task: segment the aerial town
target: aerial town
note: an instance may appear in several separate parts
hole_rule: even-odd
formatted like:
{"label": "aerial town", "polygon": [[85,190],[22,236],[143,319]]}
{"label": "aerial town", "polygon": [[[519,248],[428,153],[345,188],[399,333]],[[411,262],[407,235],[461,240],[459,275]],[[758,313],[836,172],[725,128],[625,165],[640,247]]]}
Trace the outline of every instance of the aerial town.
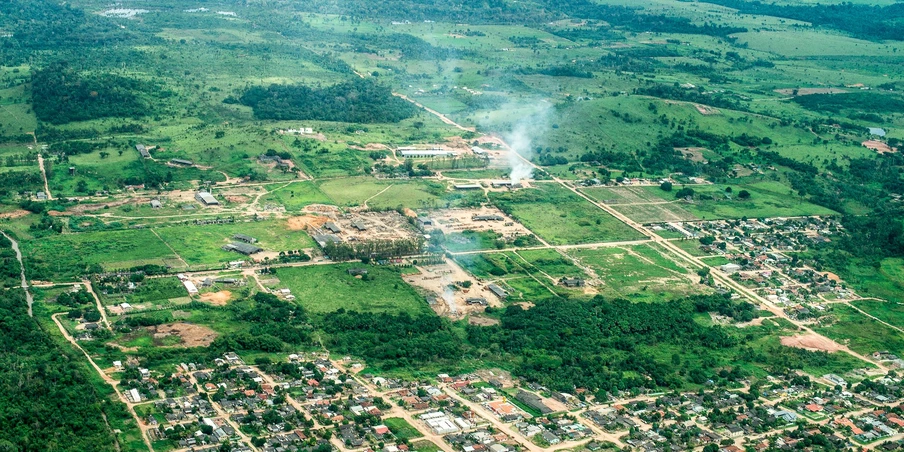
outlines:
{"label": "aerial town", "polygon": [[666,0],[297,1],[283,0],[5,0],[0,12],[0,451],[113,452],[851,452],[904,450],[904,47],[904,6],[894,0]]}

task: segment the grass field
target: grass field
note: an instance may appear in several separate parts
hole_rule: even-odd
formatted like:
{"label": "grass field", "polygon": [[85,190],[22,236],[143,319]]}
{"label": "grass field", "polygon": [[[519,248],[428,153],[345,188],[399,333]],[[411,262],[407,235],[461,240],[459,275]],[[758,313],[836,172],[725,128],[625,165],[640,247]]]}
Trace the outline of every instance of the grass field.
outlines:
{"label": "grass field", "polygon": [[500,242],[497,233],[490,231],[473,231],[467,230],[465,231],[445,234],[444,237],[443,247],[452,252],[470,251],[492,249],[497,248],[496,244]]}
{"label": "grass field", "polygon": [[839,275],[863,297],[877,297],[893,302],[904,302],[904,263],[904,258],[886,258],[881,261],[878,269],[856,258],[849,260],[846,268],[838,269]]}
{"label": "grass field", "polygon": [[595,249],[578,249],[568,252],[583,264],[590,267],[605,284],[599,288],[601,294],[613,297],[622,297],[635,301],[663,301],[697,293],[704,293],[706,290],[696,282],[699,278],[683,269],[648,245],[640,245],[629,247],[606,247]]}
{"label": "grass field", "polygon": [[[791,193],[791,189],[781,183],[765,181],[742,185],[724,185],[720,184],[691,186],[695,192],[694,201],[689,203],[680,203],[681,207],[700,219],[709,220],[727,218],[757,218],[818,215],[833,215],[838,214],[830,209],[810,203]],[[666,192],[657,187],[643,187],[647,192],[662,199],[671,201],[675,199],[674,192]],[[752,195],[746,200],[737,199],[737,194],[742,190],[746,190]],[[726,196],[725,189],[732,187],[732,192]],[[675,187],[676,191],[681,187]]]}
{"label": "grass field", "polygon": [[306,182],[282,183],[273,184],[266,187],[269,193],[261,197],[260,204],[272,203],[284,206],[287,212],[297,213],[303,208],[311,204],[331,204],[332,200],[317,187],[314,183],[305,181]]}
{"label": "grass field", "polygon": [[882,351],[886,350],[896,354],[904,353],[904,333],[899,332],[863,315],[855,310],[843,305],[833,305],[830,312],[835,320],[831,325],[818,327],[817,331],[835,340],[847,345],[853,350],[862,354],[871,354],[877,351]]}
{"label": "grass field", "polygon": [[510,214],[542,238],[552,244],[559,245],[604,242],[634,240],[644,238],[640,234],[585,199],[556,184],[544,184],[536,183],[535,188],[506,192],[491,192],[491,199],[501,210]]}
{"label": "grass field", "polygon": [[[83,272],[87,267],[96,264],[107,270],[128,268],[134,266],[149,264],[165,265],[167,261],[175,260],[177,256],[150,230],[124,230],[55,235],[23,242],[23,253],[32,259],[26,259],[26,268],[30,271],[31,277],[38,279],[49,276],[71,278]],[[34,275],[38,268],[43,268],[47,275]]]}
{"label": "grass field", "polygon": [[226,262],[244,257],[238,254],[222,250],[221,246],[234,242],[233,234],[243,234],[256,238],[258,242],[254,244],[266,251],[283,251],[296,250],[314,247],[314,241],[303,231],[289,230],[284,220],[268,220],[215,225],[189,225],[157,228],[153,230],[168,244],[190,265]]}
{"label": "grass field", "polygon": [[904,328],[904,305],[897,302],[885,302],[873,300],[858,300],[850,303],[855,307],[889,324],[900,328]]}
{"label": "grass field", "polygon": [[342,308],[347,310],[391,312],[406,312],[414,314],[425,314],[431,312],[423,297],[404,281],[395,269],[387,267],[366,266],[370,280],[353,277],[346,272],[350,268],[360,268],[362,264],[337,264],[335,265],[319,265],[290,268],[281,268],[276,271],[276,276],[280,281],[276,288],[289,288],[296,297],[296,302],[312,313],[326,313]]}
{"label": "grass field", "polygon": [[441,449],[434,443],[428,440],[420,440],[412,443],[411,448],[416,452],[439,452],[443,449]]}
{"label": "grass field", "polygon": [[397,438],[403,438],[414,439],[424,437],[421,433],[404,419],[400,418],[384,418],[383,422]]}
{"label": "grass field", "polygon": [[540,250],[522,250],[513,252],[513,254],[529,265],[534,267],[545,275],[554,279],[559,279],[564,277],[585,279],[587,276],[582,269],[577,266],[569,259],[565,257],[555,250],[545,249]]}

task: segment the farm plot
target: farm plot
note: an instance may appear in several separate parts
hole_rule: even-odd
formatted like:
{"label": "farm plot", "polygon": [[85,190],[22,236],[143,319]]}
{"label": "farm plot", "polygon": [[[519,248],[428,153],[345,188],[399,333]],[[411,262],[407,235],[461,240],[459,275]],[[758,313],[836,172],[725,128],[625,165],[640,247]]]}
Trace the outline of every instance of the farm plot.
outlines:
{"label": "farm plot", "polygon": [[563,277],[585,279],[589,278],[581,269],[553,250],[523,250],[518,252],[510,251],[505,252],[463,255],[455,256],[456,262],[478,278],[488,283],[494,283],[509,292],[508,301],[528,301],[532,302],[557,297],[580,296],[597,293],[592,286],[570,289],[557,283]]}
{"label": "farm plot", "polygon": [[550,184],[536,184],[534,188],[517,190],[508,192],[490,192],[491,200],[504,212],[510,215],[551,244],[561,245],[632,240],[643,239],[641,235],[623,223],[579,196],[558,185]]}
{"label": "farm plot", "polygon": [[[430,312],[424,297],[420,296],[413,288],[404,282],[399,272],[395,268],[347,264],[321,265],[278,269],[276,273],[279,282],[269,283],[274,289],[288,288],[295,297],[295,301],[311,313],[326,313],[342,308],[347,310],[421,314]],[[366,277],[349,275],[348,269],[362,268],[368,270]]]}

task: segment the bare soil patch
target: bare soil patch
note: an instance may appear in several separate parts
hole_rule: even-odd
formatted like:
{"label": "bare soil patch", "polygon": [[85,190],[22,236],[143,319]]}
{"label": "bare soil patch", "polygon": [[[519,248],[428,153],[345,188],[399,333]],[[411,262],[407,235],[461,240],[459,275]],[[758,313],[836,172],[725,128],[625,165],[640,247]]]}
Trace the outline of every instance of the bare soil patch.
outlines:
{"label": "bare soil patch", "polygon": [[881,154],[886,153],[896,152],[898,148],[892,148],[887,144],[883,142],[875,140],[869,140],[861,143],[863,146],[875,151]]}
{"label": "bare soil patch", "polygon": [[181,343],[176,347],[190,347],[209,346],[219,334],[207,327],[183,322],[175,322],[177,323],[165,324],[156,326],[149,329],[153,334],[154,338],[161,338],[174,335],[180,337]]}
{"label": "bare soil patch", "polygon": [[[796,96],[801,96],[817,94],[837,94],[846,93],[847,91],[842,89],[834,88],[797,88]],[[788,95],[795,95],[795,89],[789,89],[779,89],[773,90],[779,94]]]}
{"label": "bare soil patch", "polygon": [[29,211],[21,209],[17,209],[9,212],[0,213],[0,219],[12,219],[24,217],[30,213]]}
{"label": "bare soil patch", "polygon": [[292,231],[305,230],[309,228],[309,227],[318,228],[330,220],[329,217],[313,215],[304,215],[302,216],[292,217],[287,220],[287,229]]}
{"label": "bare soil patch", "polygon": [[702,153],[707,148],[697,147],[687,147],[685,148],[675,148],[675,150],[680,152],[689,160],[696,162],[703,162],[705,159]]}
{"label": "bare soil patch", "polygon": [[250,198],[246,196],[240,195],[230,195],[225,197],[228,202],[233,203],[240,204],[247,203],[250,199]]}
{"label": "bare soil patch", "polygon": [[484,381],[496,380],[502,383],[502,388],[510,388],[514,386],[513,378],[509,372],[498,368],[489,369],[480,370],[473,372],[476,374]]}
{"label": "bare soil patch", "polygon": [[366,145],[362,146],[355,145],[349,146],[352,149],[368,151],[383,150],[387,150],[390,148],[384,144],[378,143],[367,143]]}
{"label": "bare soil patch", "polygon": [[200,301],[204,301],[217,306],[223,306],[227,304],[232,295],[230,291],[226,290],[221,290],[221,291],[202,294],[200,297]]}
{"label": "bare soil patch", "polygon": [[708,106],[699,104],[694,104],[694,106],[699,113],[703,115],[711,115],[720,114],[721,112],[717,109],[713,107]]}
{"label": "bare soil patch", "polygon": [[820,351],[833,352],[842,350],[842,347],[836,343],[824,337],[813,334],[805,334],[801,335],[796,335],[781,338],[781,343],[786,346],[805,349],[813,351]]}

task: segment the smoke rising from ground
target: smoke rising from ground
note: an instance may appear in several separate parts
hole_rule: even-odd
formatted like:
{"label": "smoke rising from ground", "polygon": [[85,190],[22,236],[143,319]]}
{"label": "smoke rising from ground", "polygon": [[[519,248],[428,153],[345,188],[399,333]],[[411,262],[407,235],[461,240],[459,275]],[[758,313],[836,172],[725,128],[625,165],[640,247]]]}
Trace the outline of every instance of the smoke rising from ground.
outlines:
{"label": "smoke rising from ground", "polygon": [[444,276],[442,280],[443,285],[444,289],[443,293],[442,298],[449,308],[450,314],[454,315],[457,314],[457,308],[455,303],[454,294],[450,286],[451,282],[448,277]]}
{"label": "smoke rising from ground", "polygon": [[[542,108],[531,114],[522,117],[515,122],[509,131],[503,134],[503,138],[509,146],[508,161],[510,169],[510,180],[514,185],[531,177],[534,167],[527,162],[533,157],[533,143],[549,130],[549,121],[553,108],[543,100]],[[523,111],[523,109],[514,109],[514,111]]]}

